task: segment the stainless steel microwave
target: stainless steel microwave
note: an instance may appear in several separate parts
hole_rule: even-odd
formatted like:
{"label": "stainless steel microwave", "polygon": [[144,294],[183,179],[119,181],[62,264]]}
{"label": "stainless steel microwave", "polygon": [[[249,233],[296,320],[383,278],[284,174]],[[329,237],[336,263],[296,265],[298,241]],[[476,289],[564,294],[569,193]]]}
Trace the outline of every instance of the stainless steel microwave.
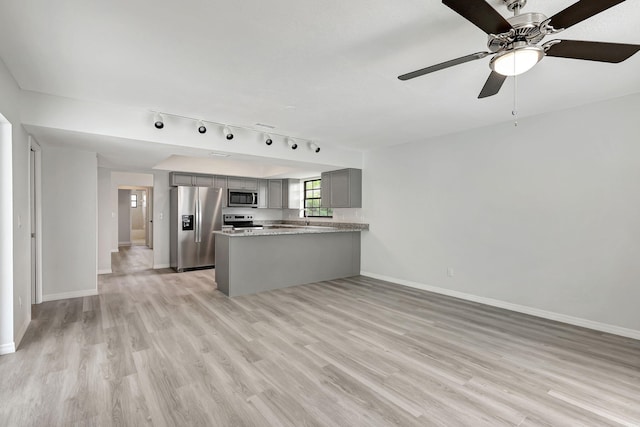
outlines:
{"label": "stainless steel microwave", "polygon": [[258,208],[258,195],[257,191],[252,190],[240,189],[228,189],[228,207],[247,207]]}

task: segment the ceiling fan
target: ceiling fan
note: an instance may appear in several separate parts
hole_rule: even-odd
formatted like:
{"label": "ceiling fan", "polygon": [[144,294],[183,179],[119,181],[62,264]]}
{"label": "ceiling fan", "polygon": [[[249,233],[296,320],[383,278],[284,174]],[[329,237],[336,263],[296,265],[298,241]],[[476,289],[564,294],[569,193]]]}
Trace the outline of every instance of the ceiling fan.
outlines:
{"label": "ceiling fan", "polygon": [[537,45],[545,36],[559,32],[572,26],[626,0],[580,0],[549,18],[540,13],[520,13],[527,0],[503,0],[510,11],[514,12],[514,16],[506,19],[484,0],[442,0],[443,3],[488,34],[487,51],[475,53],[424,68],[399,76],[399,80],[407,80],[460,64],[494,55],[489,64],[492,71],[478,97],[483,98],[497,94],[507,77],[522,74],[537,64],[545,56],[549,56],[615,63],[626,60],[640,49],[640,45],[556,39]]}

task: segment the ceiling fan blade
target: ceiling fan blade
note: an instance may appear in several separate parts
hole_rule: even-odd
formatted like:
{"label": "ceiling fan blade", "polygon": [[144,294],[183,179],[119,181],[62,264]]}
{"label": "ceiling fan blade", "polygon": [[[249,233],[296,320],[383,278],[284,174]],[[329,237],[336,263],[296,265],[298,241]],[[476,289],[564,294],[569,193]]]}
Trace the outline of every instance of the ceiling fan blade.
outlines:
{"label": "ceiling fan blade", "polygon": [[550,23],[555,29],[567,28],[604,11],[605,10],[625,1],[626,0],[580,0],[550,18]]}
{"label": "ceiling fan blade", "polygon": [[404,81],[415,78],[420,76],[447,68],[474,60],[483,58],[492,54],[489,52],[479,52],[468,55],[454,59],[405,74],[403,74],[397,78]]}
{"label": "ceiling fan blade", "polygon": [[484,0],[442,0],[442,3],[449,7],[488,34],[497,34],[507,32],[512,29],[512,25],[499,13],[490,5]]}
{"label": "ceiling fan blade", "polygon": [[546,52],[547,56],[559,57],[577,59],[615,63],[622,62],[640,50],[640,45],[600,42],[568,40],[557,40],[561,43],[553,44]]}
{"label": "ceiling fan blade", "polygon": [[479,99],[488,97],[494,95],[498,93],[507,77],[496,72],[492,71],[481,91],[478,97]]}

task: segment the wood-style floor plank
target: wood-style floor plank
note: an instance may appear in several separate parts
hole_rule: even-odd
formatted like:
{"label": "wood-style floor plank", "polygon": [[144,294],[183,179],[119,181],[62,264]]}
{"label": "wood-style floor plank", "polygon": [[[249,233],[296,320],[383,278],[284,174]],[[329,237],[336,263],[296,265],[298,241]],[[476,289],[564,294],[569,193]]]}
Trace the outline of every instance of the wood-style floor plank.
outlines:
{"label": "wood-style floor plank", "polygon": [[136,245],[114,254],[112,274],[99,276],[99,296],[48,302],[34,307],[33,320],[17,353],[0,357],[0,426],[202,425],[207,426],[547,426],[640,425],[640,342],[360,276],[284,289],[229,299],[216,290],[213,269],[176,274],[170,270],[151,270],[151,251]]}

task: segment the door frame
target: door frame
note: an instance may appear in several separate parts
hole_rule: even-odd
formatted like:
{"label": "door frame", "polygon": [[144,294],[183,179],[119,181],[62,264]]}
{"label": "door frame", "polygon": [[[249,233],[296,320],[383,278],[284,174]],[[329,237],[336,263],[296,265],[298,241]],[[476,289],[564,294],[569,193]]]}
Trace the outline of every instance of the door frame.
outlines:
{"label": "door frame", "polygon": [[[31,244],[31,304],[39,304],[43,302],[42,289],[42,184],[41,175],[42,153],[41,147],[32,135],[29,135],[29,147],[30,151],[29,170],[29,187],[30,191],[29,204],[30,208]],[[31,219],[31,215],[36,216]]]}

